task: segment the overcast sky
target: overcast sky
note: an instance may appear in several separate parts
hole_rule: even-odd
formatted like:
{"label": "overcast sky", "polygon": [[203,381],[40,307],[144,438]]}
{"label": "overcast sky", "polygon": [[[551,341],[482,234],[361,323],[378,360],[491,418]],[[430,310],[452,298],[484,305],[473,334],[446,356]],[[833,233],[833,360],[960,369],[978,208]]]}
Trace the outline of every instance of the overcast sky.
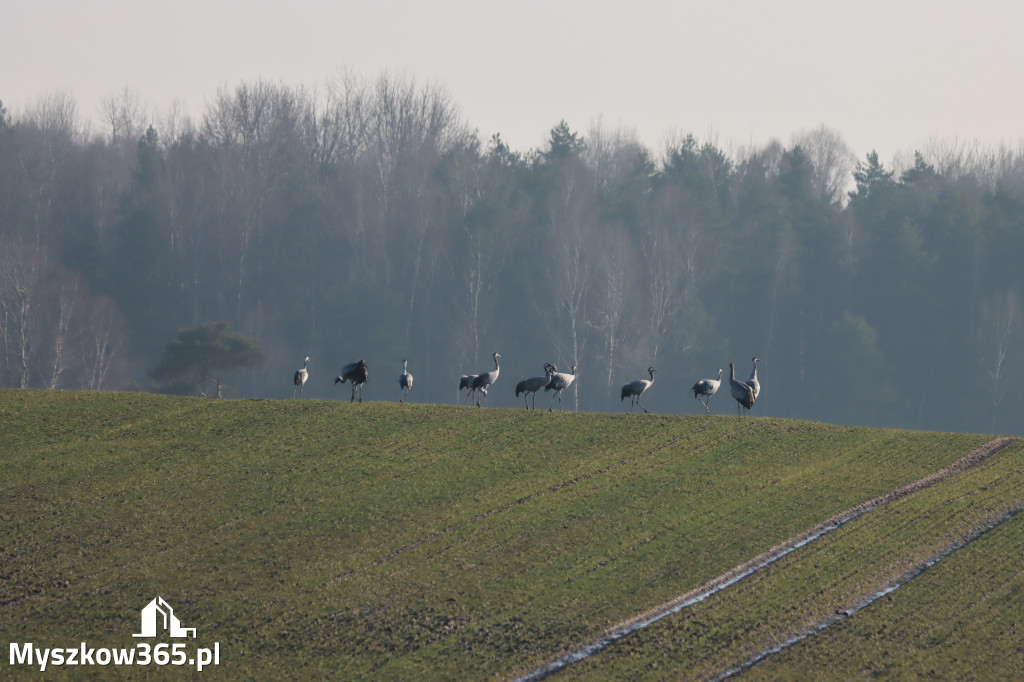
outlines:
{"label": "overcast sky", "polygon": [[54,90],[71,94],[83,116],[95,117],[101,100],[129,88],[161,116],[175,100],[197,116],[219,88],[262,78],[294,86],[317,86],[346,66],[370,80],[386,69],[445,87],[484,139],[497,132],[518,151],[542,146],[550,128],[564,118],[579,133],[600,118],[605,126],[633,128],[644,143],[658,150],[672,132],[690,133],[725,147],[791,139],[795,132],[824,125],[841,133],[858,158],[875,148],[887,162],[893,154],[924,146],[930,139],[1018,146],[1024,138],[1024,4],[1007,0],[938,1],[878,0],[720,0],[696,1],[521,0],[499,4],[476,0],[399,1],[395,0],[176,0],[169,2],[126,0],[4,0],[0,25],[0,98],[15,116]]}

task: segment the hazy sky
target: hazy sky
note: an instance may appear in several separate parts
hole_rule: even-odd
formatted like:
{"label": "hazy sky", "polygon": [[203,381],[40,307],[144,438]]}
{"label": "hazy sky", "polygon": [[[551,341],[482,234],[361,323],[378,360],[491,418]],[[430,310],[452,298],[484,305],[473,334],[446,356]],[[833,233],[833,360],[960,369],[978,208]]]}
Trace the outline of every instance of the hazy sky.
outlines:
{"label": "hazy sky", "polygon": [[875,148],[886,162],[894,153],[923,146],[930,138],[1018,145],[1024,137],[1024,4],[1007,0],[938,1],[878,0],[721,0],[695,1],[521,0],[499,4],[478,0],[394,1],[146,0],[3,0],[0,28],[0,98],[15,115],[55,90],[71,94],[83,116],[95,116],[102,99],[129,88],[161,116],[175,100],[197,115],[220,88],[261,79],[315,87],[346,66],[369,80],[387,69],[444,86],[485,140],[497,131],[515,150],[541,146],[550,128],[563,118],[580,133],[600,118],[606,126],[634,128],[643,142],[657,149],[672,132],[690,133],[725,147],[778,139],[788,143],[797,131],[825,125],[840,132],[859,158]]}

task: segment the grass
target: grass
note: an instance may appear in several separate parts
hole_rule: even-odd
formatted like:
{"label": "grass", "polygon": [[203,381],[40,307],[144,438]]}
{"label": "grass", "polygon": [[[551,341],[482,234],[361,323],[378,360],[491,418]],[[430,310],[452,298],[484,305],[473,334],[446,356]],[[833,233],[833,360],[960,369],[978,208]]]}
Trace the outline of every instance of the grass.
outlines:
{"label": "grass", "polygon": [[[198,629],[200,647],[219,640],[222,665],[203,672],[212,677],[279,679],[498,679],[535,667],[625,619],[678,595],[846,508],[931,473],[990,439],[982,436],[839,427],[789,420],[694,416],[553,413],[410,404],[315,401],[216,401],[137,394],[0,391],[0,579],[0,634],[4,643],[31,641],[38,646],[134,646],[141,606],[162,594],[186,625]],[[857,563],[796,554],[736,592],[762,595],[712,626],[711,615],[684,622],[672,618],[565,672],[571,676],[630,678],[658,663],[656,676],[687,677],[698,663],[709,669],[740,654],[721,643],[701,650],[678,627],[709,643],[754,640],[747,633],[761,621],[763,639],[785,629],[764,610],[808,603],[830,609],[843,590],[814,580],[858,570],[853,585],[872,579],[885,556],[916,556],[947,537],[962,511],[950,499],[973,500],[989,484],[997,507],[1018,495],[993,481],[1016,481],[1020,450],[1016,445],[991,464],[956,479],[944,484],[849,525],[827,545]],[[886,598],[815,638],[830,651],[850,646],[871,652],[849,629],[1010,531],[1000,527]],[[749,672],[830,669],[809,640]],[[987,584],[962,591],[969,601],[997,589]],[[979,562],[1009,551],[1018,531]],[[64,668],[52,672],[78,677],[85,669]],[[916,528],[937,513],[920,539]],[[1012,572],[1008,558],[996,582]]]}

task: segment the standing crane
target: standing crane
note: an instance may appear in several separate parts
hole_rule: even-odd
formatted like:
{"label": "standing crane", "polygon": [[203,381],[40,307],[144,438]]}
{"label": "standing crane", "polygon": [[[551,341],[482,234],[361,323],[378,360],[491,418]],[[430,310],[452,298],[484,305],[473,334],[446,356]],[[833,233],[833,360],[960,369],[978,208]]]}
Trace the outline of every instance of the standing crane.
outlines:
{"label": "standing crane", "polygon": [[403,402],[409,391],[413,385],[413,375],[407,372],[407,359],[403,359],[403,371],[399,378],[399,384],[402,392],[402,396],[399,402]]}
{"label": "standing crane", "polygon": [[644,379],[638,379],[623,386],[621,390],[620,401],[627,396],[631,396],[631,411],[632,413],[634,404],[641,407],[646,414],[650,411],[640,403],[640,397],[654,383],[654,375],[657,370],[653,367],[649,367],[647,370],[650,376],[650,380]]}
{"label": "standing crane", "polygon": [[526,405],[526,409],[530,409],[529,398],[529,393],[533,393],[533,405],[535,410],[536,392],[542,388],[549,386],[552,380],[552,376],[556,369],[551,363],[545,363],[544,367],[545,375],[536,377],[529,378],[519,382],[516,386],[515,393],[517,399],[521,393],[524,394],[524,400]]}
{"label": "standing crane", "polygon": [[752,373],[745,383],[751,387],[753,391],[755,401],[759,396],[760,390],[760,386],[757,375],[757,363],[763,361],[756,356],[752,357],[753,368]]}
{"label": "standing crane", "polygon": [[720,367],[718,374],[718,379],[702,379],[695,383],[692,388],[695,398],[699,400],[704,406],[707,414],[709,411],[709,400],[720,388],[723,371]]}
{"label": "standing crane", "polygon": [[467,392],[467,405],[469,401],[469,397],[473,394],[472,384],[478,375],[473,374],[467,375],[460,375],[459,392],[459,401],[461,401],[461,391],[466,388]]}
{"label": "standing crane", "polygon": [[295,398],[296,388],[300,397],[301,397],[302,389],[307,380],[309,375],[308,370],[308,365],[311,359],[306,355],[304,362],[304,366],[295,372],[293,381],[295,388],[293,391],[293,398]]}
{"label": "standing crane", "polygon": [[335,384],[341,383],[343,384],[347,381],[352,382],[352,389],[351,402],[356,401],[356,394],[359,393],[359,402],[362,402],[361,390],[363,385],[368,382],[368,367],[364,360],[360,359],[359,361],[345,365],[342,369],[341,373],[334,381]]}
{"label": "standing crane", "polygon": [[731,394],[738,404],[737,410],[739,416],[741,408],[749,411],[753,406],[755,401],[755,393],[753,388],[748,384],[735,379],[735,368],[733,363],[730,363],[730,390]]}
{"label": "standing crane", "polygon": [[[498,361],[501,356],[497,351],[492,354],[495,365],[495,369],[484,373],[479,374],[472,380],[472,391],[482,391],[484,398],[484,404],[486,406],[487,390],[498,378],[500,371],[500,367]],[[480,407],[480,402],[477,398],[477,406]]]}
{"label": "standing crane", "polygon": [[552,411],[555,395],[558,395],[559,406],[561,411],[561,392],[569,387],[574,381],[576,377],[577,366],[574,364],[570,373],[559,373],[554,366],[552,366],[553,372],[551,378],[551,382],[545,387],[545,391],[554,391],[551,404],[548,411]]}

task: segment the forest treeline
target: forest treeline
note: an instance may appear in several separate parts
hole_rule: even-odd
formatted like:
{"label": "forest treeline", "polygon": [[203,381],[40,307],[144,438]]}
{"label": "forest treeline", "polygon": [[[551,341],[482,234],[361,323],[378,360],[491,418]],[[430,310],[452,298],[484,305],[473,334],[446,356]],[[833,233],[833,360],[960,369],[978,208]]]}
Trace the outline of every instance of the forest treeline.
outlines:
{"label": "forest treeline", "polygon": [[[0,105],[0,383],[6,387],[150,389],[149,373],[178,330],[215,319],[258,341],[271,359],[267,368],[234,376],[235,396],[288,397],[293,373],[311,356],[306,396],[348,398],[330,383],[342,365],[364,357],[371,369],[366,399],[397,399],[402,358],[416,377],[413,401],[455,402],[459,374],[489,371],[494,350],[502,354],[501,379],[490,392],[489,405],[512,406],[515,381],[542,373],[543,362],[579,367],[579,380],[562,401],[581,410],[623,410],[618,388],[656,366],[658,379],[643,400],[655,412],[703,411],[689,386],[733,362],[744,379],[758,354],[762,392],[753,413],[846,423],[935,429],[1024,433],[1022,290],[1024,243],[1024,151],[938,143],[889,168],[874,153],[855,159],[839,134],[824,127],[758,147],[730,151],[690,135],[677,135],[660,150],[648,149],[631,131],[595,125],[584,133],[558,121],[540,149],[513,150],[498,136],[482,141],[445,89],[388,73],[371,80],[344,72],[317,90],[259,81],[219,91],[198,119],[169,114],[157,123],[128,91],[103,103],[104,130],[85,131],[70,97],[54,94],[14,117]],[[710,402],[714,412],[737,409],[726,388]]]}

